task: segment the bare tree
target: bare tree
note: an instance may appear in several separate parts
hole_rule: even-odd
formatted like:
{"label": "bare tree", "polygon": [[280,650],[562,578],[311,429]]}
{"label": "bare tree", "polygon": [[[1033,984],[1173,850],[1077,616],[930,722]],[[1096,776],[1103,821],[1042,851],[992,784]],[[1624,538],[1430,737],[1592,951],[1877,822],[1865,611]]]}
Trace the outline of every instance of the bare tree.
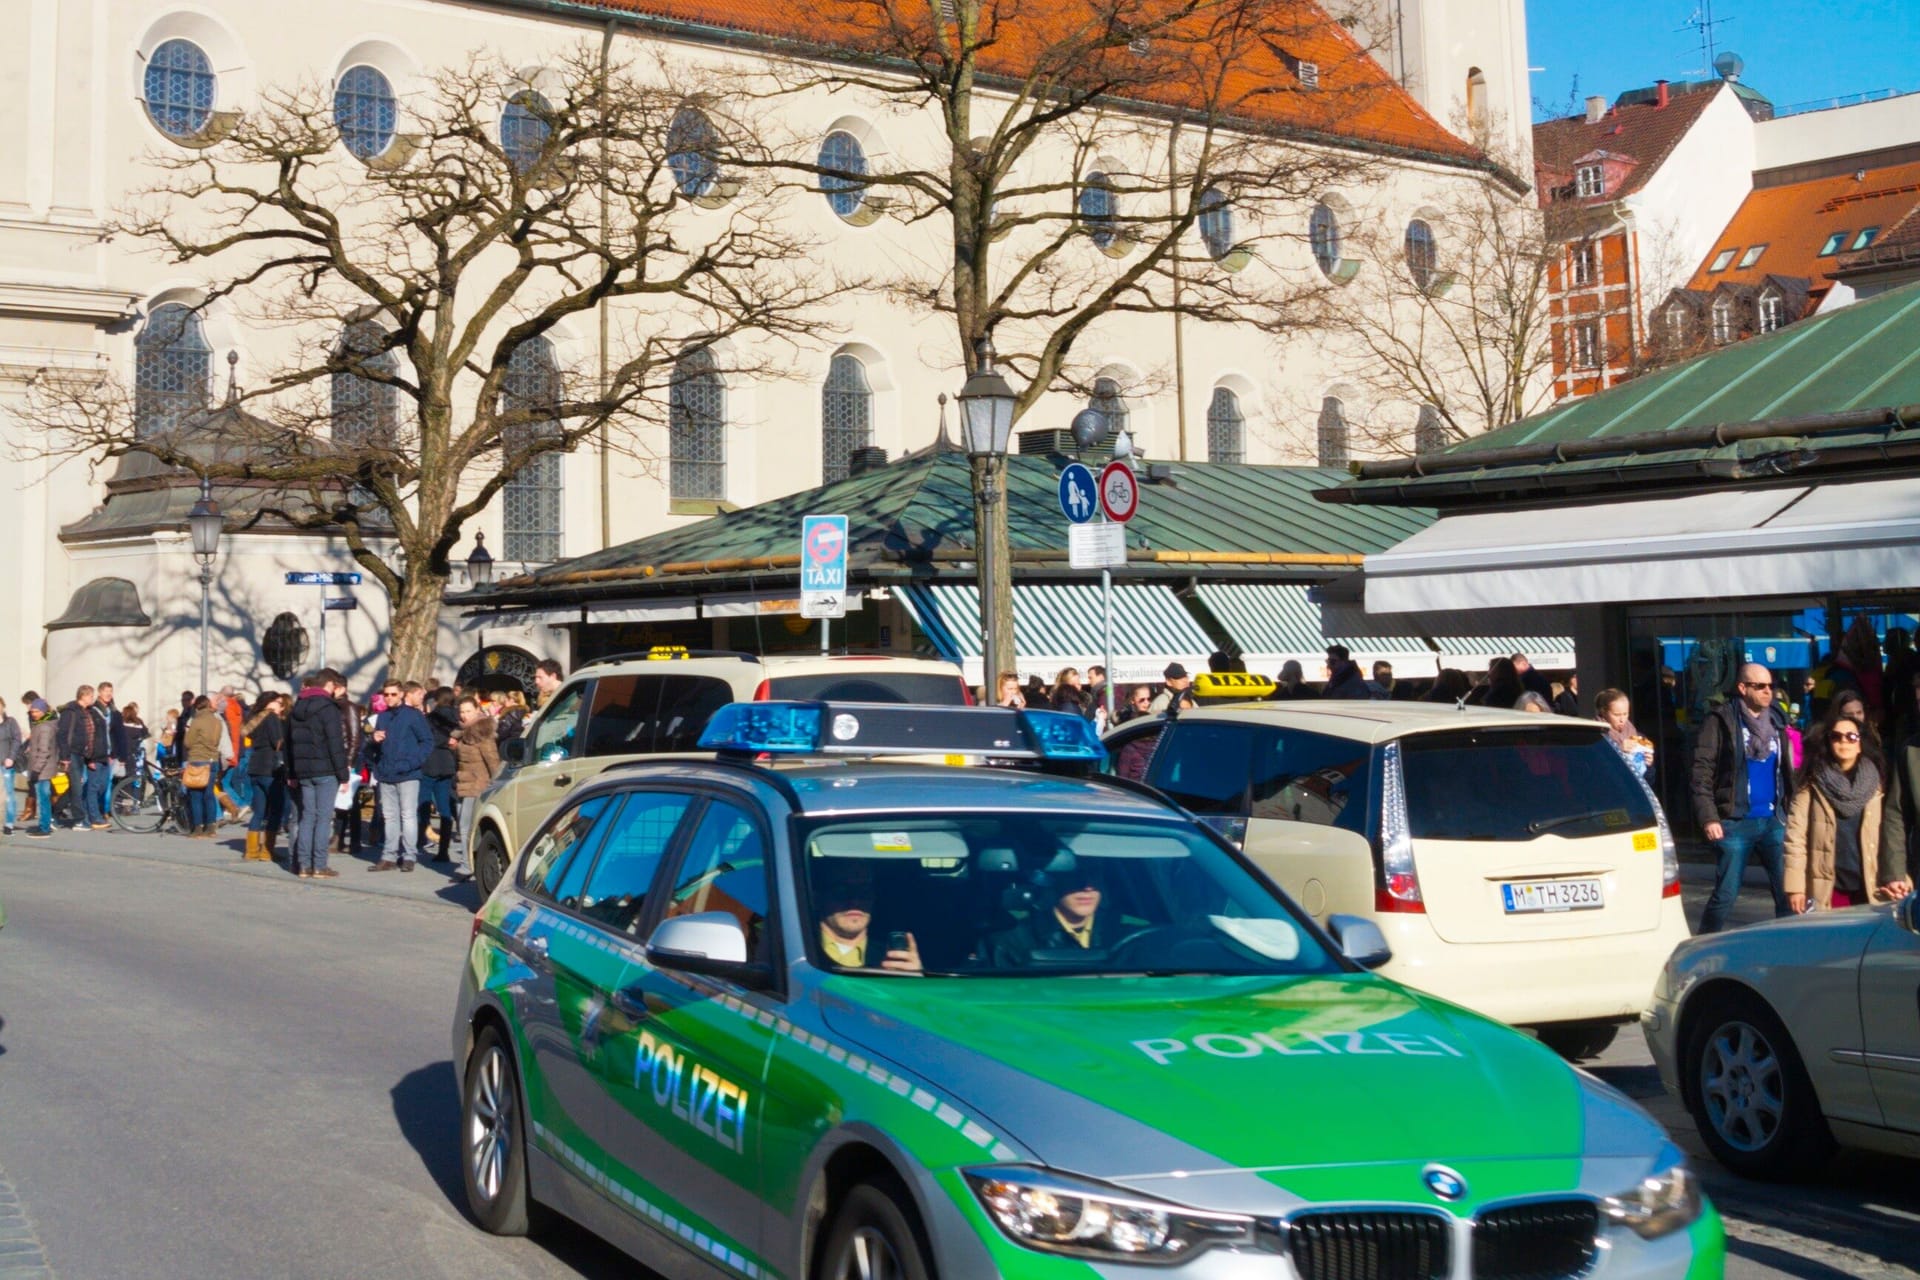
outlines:
{"label": "bare tree", "polygon": [[1592,252],[1577,230],[1540,208],[1532,194],[1505,167],[1453,184],[1430,208],[1431,254],[1411,242],[1404,227],[1376,222],[1358,228],[1355,239],[1362,268],[1337,301],[1335,327],[1346,337],[1343,375],[1375,405],[1404,407],[1404,419],[1388,420],[1380,411],[1352,424],[1373,451],[1407,454],[1448,444],[1510,423],[1551,403],[1556,347],[1550,305],[1559,273],[1578,254]]}
{"label": "bare tree", "polygon": [[[160,177],[135,197],[115,230],[207,279],[195,309],[221,306],[284,338],[282,358],[233,402],[240,412],[173,411],[121,379],[39,378],[29,400],[47,452],[97,460],[138,452],[204,476],[269,491],[260,513],[299,528],[335,531],[392,600],[390,664],[400,678],[429,675],[451,552],[465,527],[531,463],[590,441],[648,459],[636,431],[662,418],[677,361],[704,352],[725,368],[778,346],[758,339],[802,331],[805,311],[837,283],[796,269],[807,249],[773,222],[752,117],[685,68],[609,63],[599,49],[581,47],[532,84],[486,55],[438,75],[407,106],[396,136],[364,163],[344,144],[331,95],[315,86],[273,91],[210,145],[153,158]],[[549,334],[574,318],[601,325],[600,368],[585,372],[550,359]],[[681,214],[696,199],[718,212],[695,229]],[[380,554],[387,539],[404,554],[393,562]]]}
{"label": "bare tree", "polygon": [[[1091,392],[1097,371],[1078,358],[1082,343],[1108,317],[1148,314],[1221,324],[1257,323],[1276,333],[1315,326],[1326,281],[1289,248],[1307,239],[1305,211],[1329,187],[1360,182],[1377,157],[1354,145],[1371,110],[1394,92],[1390,81],[1324,7],[1293,0],[1083,0],[1061,5],[1018,0],[809,0],[801,5],[818,36],[778,69],[778,92],[836,94],[905,122],[917,144],[872,163],[825,149],[786,164],[834,197],[843,217],[932,226],[945,260],[902,261],[873,286],[951,321],[953,345],[942,357],[970,375],[988,358],[1014,375],[1016,422],[1051,391]],[[1010,599],[983,602],[999,655],[1013,657]],[[988,537],[1004,546],[1004,503],[986,503],[979,514]],[[937,136],[930,147],[918,142],[929,123]]]}

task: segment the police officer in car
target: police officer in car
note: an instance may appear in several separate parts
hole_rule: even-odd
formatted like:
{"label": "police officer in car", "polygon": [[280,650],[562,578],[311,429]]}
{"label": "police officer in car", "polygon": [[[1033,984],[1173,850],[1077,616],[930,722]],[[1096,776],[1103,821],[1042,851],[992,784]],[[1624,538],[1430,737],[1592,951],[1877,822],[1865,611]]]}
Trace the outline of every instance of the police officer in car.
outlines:
{"label": "police officer in car", "polygon": [[902,972],[921,972],[923,967],[912,933],[881,934],[889,944],[904,943],[881,952],[871,944],[875,893],[871,869],[859,861],[830,860],[817,879],[816,905],[819,918],[819,942],[824,956],[831,965],[843,968],[877,968]]}
{"label": "police officer in car", "polygon": [[1101,912],[1104,876],[1093,862],[1066,855],[1062,865],[1048,869],[1045,878],[1050,905],[1037,905],[1027,918],[990,938],[988,949],[991,968],[1016,969],[1030,967],[1036,952],[1055,953],[1050,958],[1064,964],[1071,961],[1076,950],[1104,949],[1114,942],[1118,926],[1112,912]]}

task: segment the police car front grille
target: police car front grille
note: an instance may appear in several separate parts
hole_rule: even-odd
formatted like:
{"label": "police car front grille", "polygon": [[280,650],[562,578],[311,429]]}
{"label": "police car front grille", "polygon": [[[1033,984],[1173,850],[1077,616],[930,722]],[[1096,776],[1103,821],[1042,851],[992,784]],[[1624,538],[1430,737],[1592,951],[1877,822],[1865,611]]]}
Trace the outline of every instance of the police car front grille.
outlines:
{"label": "police car front grille", "polygon": [[1479,1216],[1475,1224],[1472,1273],[1477,1280],[1571,1280],[1586,1273],[1594,1264],[1598,1250],[1599,1212],[1595,1203],[1587,1199],[1530,1203],[1491,1210]]}
{"label": "police car front grille", "polygon": [[1287,1234],[1288,1249],[1299,1280],[1435,1280],[1450,1274],[1450,1226],[1445,1217],[1422,1211],[1330,1211],[1290,1217]]}

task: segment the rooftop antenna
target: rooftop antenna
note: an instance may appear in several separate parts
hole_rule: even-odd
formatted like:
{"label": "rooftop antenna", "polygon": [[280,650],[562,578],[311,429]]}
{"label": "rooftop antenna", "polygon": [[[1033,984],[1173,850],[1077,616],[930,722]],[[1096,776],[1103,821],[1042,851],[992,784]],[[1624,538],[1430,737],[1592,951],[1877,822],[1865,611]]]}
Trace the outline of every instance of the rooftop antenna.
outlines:
{"label": "rooftop antenna", "polygon": [[1702,57],[1700,66],[1692,70],[1693,75],[1719,71],[1716,65],[1717,41],[1715,31],[1717,27],[1736,20],[1730,17],[1715,18],[1713,8],[1713,0],[1699,0],[1690,18],[1677,30],[1684,31],[1691,30],[1698,33]]}

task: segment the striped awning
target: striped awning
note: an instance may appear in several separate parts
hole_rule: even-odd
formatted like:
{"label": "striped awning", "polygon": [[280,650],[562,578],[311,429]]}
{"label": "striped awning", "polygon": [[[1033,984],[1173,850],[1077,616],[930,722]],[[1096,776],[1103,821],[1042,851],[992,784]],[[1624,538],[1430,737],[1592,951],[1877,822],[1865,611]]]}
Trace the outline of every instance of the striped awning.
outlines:
{"label": "striped awning", "polygon": [[1421,637],[1328,637],[1323,634],[1321,607],[1310,599],[1308,585],[1279,583],[1198,583],[1194,593],[1240,649],[1250,671],[1277,677],[1285,661],[1300,661],[1306,680],[1320,680],[1328,644],[1344,644],[1365,670],[1377,659],[1393,663],[1397,677],[1432,676],[1437,670],[1434,651]]}
{"label": "striped awning", "polygon": [[1434,639],[1441,652],[1444,665],[1470,671],[1483,667],[1494,657],[1509,657],[1515,653],[1527,655],[1532,665],[1545,669],[1571,668],[1576,664],[1572,637],[1560,636],[1441,636]]}
{"label": "striped awning", "polygon": [[[1015,643],[1021,678],[1036,674],[1050,682],[1063,667],[1083,668],[1103,661],[1103,616],[1101,587],[1092,583],[1043,584],[1015,583],[1013,589]],[[1178,661],[1191,669],[1204,669],[1205,658],[1216,646],[1167,585],[1128,583],[1112,587],[1114,653],[1109,677],[1118,684],[1160,679],[1167,664]],[[971,682],[982,681],[983,644],[977,587],[972,582],[910,584],[894,592],[942,656],[961,663]]]}

